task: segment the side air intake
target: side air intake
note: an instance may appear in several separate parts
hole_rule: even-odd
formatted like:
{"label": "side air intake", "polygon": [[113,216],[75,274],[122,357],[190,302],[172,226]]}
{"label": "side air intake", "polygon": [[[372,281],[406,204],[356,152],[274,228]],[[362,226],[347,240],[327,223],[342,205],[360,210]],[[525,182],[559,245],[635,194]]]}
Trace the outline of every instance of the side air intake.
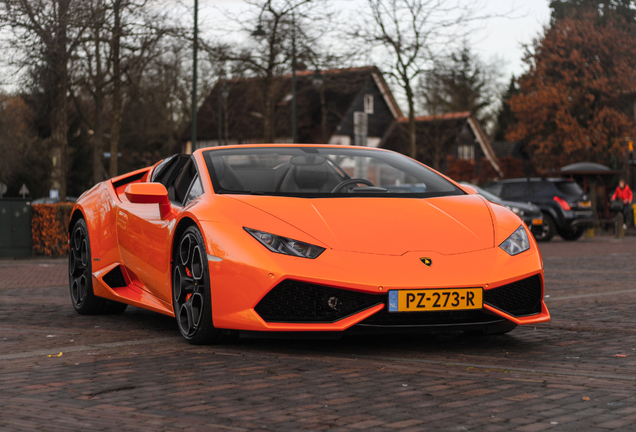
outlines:
{"label": "side air intake", "polygon": [[128,285],[122,271],[121,266],[117,266],[109,272],[102,278],[105,283],[111,288],[116,288],[125,287]]}

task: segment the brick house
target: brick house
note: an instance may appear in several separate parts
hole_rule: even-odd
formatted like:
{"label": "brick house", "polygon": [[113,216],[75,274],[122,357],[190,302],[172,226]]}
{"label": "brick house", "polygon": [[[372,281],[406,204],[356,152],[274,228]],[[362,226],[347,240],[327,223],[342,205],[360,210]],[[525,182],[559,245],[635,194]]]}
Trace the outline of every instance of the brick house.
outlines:
{"label": "brick house", "polygon": [[[473,173],[465,173],[466,177],[461,180],[472,180],[484,175],[502,176],[502,172],[499,166],[497,158],[488,138],[479,123],[470,112],[459,112],[432,116],[416,117],[416,125],[417,159],[427,165],[442,172],[449,172],[458,167],[472,167]],[[408,118],[400,117],[394,122],[387,131],[381,142],[380,147],[400,152],[409,155]]]}
{"label": "brick house", "polygon": [[[353,144],[354,111],[366,112],[369,120],[367,145],[377,147],[390,124],[402,114],[379,70],[373,66],[369,67],[326,70],[319,73],[311,71],[301,71],[297,73],[297,142],[302,143],[328,143],[344,145]],[[265,96],[263,92],[263,78],[250,78],[218,81],[198,111],[197,119],[198,129],[198,147],[256,143],[263,142],[263,116]],[[275,111],[272,117],[276,143],[291,143],[291,75],[274,78]],[[190,141],[190,128],[183,139]]]}
{"label": "brick house", "polygon": [[[408,155],[408,118],[404,117],[379,69],[373,66],[359,68],[335,69],[318,72],[304,71],[297,72],[297,143],[323,143],[346,145],[354,145],[354,112],[366,112],[368,125],[366,146],[391,149]],[[471,179],[481,176],[501,176],[502,172],[492,147],[479,122],[468,111],[437,116],[417,117],[418,160],[443,172],[459,170]],[[264,78],[225,79],[217,82],[197,112],[198,133],[197,147],[258,143],[264,142],[263,114],[265,105]],[[276,143],[292,143],[291,120],[291,75],[275,77],[273,86],[274,100],[273,129]],[[189,127],[184,136],[187,152],[192,152]]]}

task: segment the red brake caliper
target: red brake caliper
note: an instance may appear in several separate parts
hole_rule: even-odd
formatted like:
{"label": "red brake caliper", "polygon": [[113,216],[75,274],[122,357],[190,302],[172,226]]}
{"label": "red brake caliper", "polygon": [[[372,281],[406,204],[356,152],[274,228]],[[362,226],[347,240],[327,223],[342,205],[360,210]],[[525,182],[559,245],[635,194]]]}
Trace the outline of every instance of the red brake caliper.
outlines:
{"label": "red brake caliper", "polygon": [[[185,268],[186,274],[190,277],[192,277],[192,273],[190,271],[186,266]],[[191,293],[190,293],[186,295],[185,301],[187,302],[191,296],[193,294]]]}

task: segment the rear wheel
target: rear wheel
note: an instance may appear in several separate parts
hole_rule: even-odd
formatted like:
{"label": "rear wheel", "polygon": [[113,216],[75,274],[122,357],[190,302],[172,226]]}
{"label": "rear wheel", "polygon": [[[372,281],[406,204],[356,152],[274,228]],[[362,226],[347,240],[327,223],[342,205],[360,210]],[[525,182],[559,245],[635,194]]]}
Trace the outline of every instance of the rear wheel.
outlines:
{"label": "rear wheel", "polygon": [[75,310],[80,314],[86,315],[105,314],[116,314],[123,313],[127,307],[127,304],[117,302],[98,297],[94,295],[92,282],[92,275],[91,250],[87,227],[86,223],[84,219],[79,219],[75,224],[71,232],[69,254],[69,285],[72,303]]}
{"label": "rear wheel", "polygon": [[543,213],[543,224],[540,230],[535,237],[537,241],[544,241],[546,242],[551,240],[556,233],[556,224],[551,216],[547,213]]}
{"label": "rear wheel", "polygon": [[209,272],[206,249],[201,233],[195,226],[191,226],[181,236],[176,246],[173,259],[172,270],[173,307],[178,326],[182,335],[189,343],[197,345],[228,342],[236,338],[237,333],[215,328],[212,319],[211,296]]}

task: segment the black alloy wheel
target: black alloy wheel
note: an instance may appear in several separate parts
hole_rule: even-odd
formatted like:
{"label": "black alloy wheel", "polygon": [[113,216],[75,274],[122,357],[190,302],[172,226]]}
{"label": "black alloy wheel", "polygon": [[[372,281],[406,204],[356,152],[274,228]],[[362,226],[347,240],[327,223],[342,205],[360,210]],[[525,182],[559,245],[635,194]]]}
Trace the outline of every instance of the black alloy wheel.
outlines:
{"label": "black alloy wheel", "polygon": [[189,343],[197,345],[228,342],[236,338],[238,333],[215,328],[212,321],[211,296],[209,270],[205,245],[201,233],[195,226],[191,226],[183,233],[175,247],[172,268],[172,284],[174,312],[180,332]]}
{"label": "black alloy wheel", "polygon": [[557,231],[556,224],[551,216],[547,213],[543,213],[543,224],[540,231],[534,236],[537,241],[543,241],[545,242],[550,241]]}
{"label": "black alloy wheel", "polygon": [[85,315],[108,314],[117,314],[122,313],[127,309],[127,304],[116,302],[95,296],[93,291],[92,276],[91,250],[87,227],[86,223],[84,219],[79,219],[74,225],[71,233],[69,247],[69,285],[72,303],[75,310],[80,314]]}

